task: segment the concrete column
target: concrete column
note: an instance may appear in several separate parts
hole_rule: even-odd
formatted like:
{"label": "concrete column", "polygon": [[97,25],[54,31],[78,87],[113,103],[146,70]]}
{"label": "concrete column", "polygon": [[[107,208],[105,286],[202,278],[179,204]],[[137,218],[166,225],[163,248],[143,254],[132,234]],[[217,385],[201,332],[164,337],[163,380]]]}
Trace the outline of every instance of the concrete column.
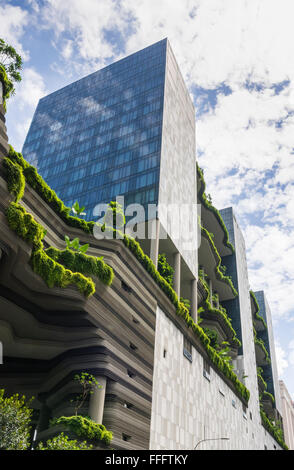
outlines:
{"label": "concrete column", "polygon": [[198,320],[197,315],[197,279],[193,279],[191,282],[191,307],[190,314],[193,319],[196,324]]}
{"label": "concrete column", "polygon": [[104,409],[105,398],[107,379],[104,377],[96,377],[97,382],[103,387],[101,388],[95,387],[93,393],[90,397],[89,408],[89,414],[92,420],[93,420],[97,423],[102,424],[103,415]]}
{"label": "concrete column", "polygon": [[157,219],[153,219],[155,220],[150,221],[151,225],[151,232],[149,235],[150,239],[151,237],[150,244],[150,258],[153,262],[156,268],[157,268],[158,263],[159,245],[160,224],[160,221]]}
{"label": "concrete column", "polygon": [[178,252],[174,254],[174,270],[173,283],[173,287],[175,291],[179,298],[180,298],[180,293],[181,273],[181,256],[179,252]]}
{"label": "concrete column", "polygon": [[212,297],[213,291],[212,282],[213,281],[209,280],[209,286],[210,294],[209,299],[211,306],[212,304]]}

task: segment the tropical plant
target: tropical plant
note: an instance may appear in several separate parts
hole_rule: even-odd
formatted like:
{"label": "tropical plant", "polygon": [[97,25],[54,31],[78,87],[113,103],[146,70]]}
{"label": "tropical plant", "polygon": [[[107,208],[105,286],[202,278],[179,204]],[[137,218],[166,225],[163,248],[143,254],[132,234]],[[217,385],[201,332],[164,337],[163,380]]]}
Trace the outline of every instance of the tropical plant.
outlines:
{"label": "tropical plant", "polygon": [[66,235],[65,234],[65,239],[66,245],[68,249],[72,249],[78,252],[85,254],[87,251],[89,247],[89,244],[81,245],[80,246],[79,239],[80,238],[76,238],[71,241],[69,237]]}
{"label": "tropical plant", "polygon": [[81,374],[77,374],[74,376],[74,380],[78,382],[81,387],[81,393],[75,397],[76,398],[71,401],[76,404],[75,405],[75,414],[77,417],[79,409],[82,407],[86,400],[88,396],[94,393],[94,389],[97,388],[102,388],[102,387],[95,378],[94,376],[86,372],[82,372]]}
{"label": "tropical plant", "polygon": [[162,253],[158,255],[158,265],[157,269],[161,276],[172,286],[173,282],[174,270],[171,265],[167,262],[166,255]]}
{"label": "tropical plant", "polygon": [[8,45],[4,40],[0,38],[0,63],[4,68],[6,72],[8,79],[12,82],[17,82],[21,81],[21,76],[19,71],[21,70],[22,66],[22,59],[21,57],[12,46]]}
{"label": "tropical plant", "polygon": [[80,207],[78,201],[76,201],[73,205],[71,209],[74,214],[78,216],[82,216],[87,214],[86,213],[82,211],[86,210],[85,209],[85,206]]}
{"label": "tropical plant", "polygon": [[19,394],[15,394],[9,397],[5,397],[5,392],[3,388],[0,391],[0,450],[27,450],[30,444],[30,431],[31,429],[30,424],[33,411],[30,406],[34,398],[27,400],[25,396],[20,396]]}
{"label": "tropical plant", "polygon": [[125,216],[124,214],[122,205],[115,201],[111,201],[108,205],[104,218],[103,225],[104,228],[112,228],[118,230],[122,230],[126,222]]}

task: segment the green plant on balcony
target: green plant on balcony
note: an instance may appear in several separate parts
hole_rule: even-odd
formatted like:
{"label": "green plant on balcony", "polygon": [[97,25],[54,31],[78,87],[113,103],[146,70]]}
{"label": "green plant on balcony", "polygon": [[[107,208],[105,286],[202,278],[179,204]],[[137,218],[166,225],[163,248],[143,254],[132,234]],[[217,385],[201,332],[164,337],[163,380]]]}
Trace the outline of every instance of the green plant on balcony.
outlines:
{"label": "green plant on balcony", "polygon": [[14,94],[15,90],[14,86],[14,82],[18,82],[22,80],[21,79],[20,71],[22,67],[22,59],[21,57],[12,46],[8,45],[4,40],[0,38],[0,80],[3,86],[3,105],[6,110],[6,102],[9,97]]}
{"label": "green plant on balcony", "polygon": [[254,304],[256,310],[254,316],[255,320],[261,322],[263,325],[265,330],[267,330],[267,326],[265,321],[263,317],[259,314],[260,311],[260,307],[255,295],[253,291],[249,291],[250,295],[251,298]]}
{"label": "green plant on balcony", "polygon": [[85,441],[81,442],[77,440],[69,439],[69,437],[62,432],[58,435],[52,438],[47,440],[45,443],[41,442],[38,444],[35,450],[40,451],[66,450],[70,451],[75,450],[92,450],[94,445],[89,444]]}
{"label": "green plant on balcony", "polygon": [[162,253],[161,252],[158,256],[158,265],[157,267],[158,271],[163,278],[172,286],[173,284],[174,270],[171,265],[167,262],[166,254]]}
{"label": "green plant on balcony", "polygon": [[[241,396],[245,401],[248,401],[250,394],[246,387],[239,381],[237,377],[230,369],[225,362],[210,345],[210,340],[203,330],[189,315],[189,311],[179,299],[172,287],[160,274],[152,261],[143,251],[140,245],[135,239],[124,234],[122,240],[125,245],[149,274],[160,288],[167,296],[175,307],[176,314],[184,320],[188,328],[191,328],[204,347],[211,361],[232,383],[235,388],[237,394]],[[92,234],[96,222],[88,222],[82,219],[68,215],[71,209],[66,207],[56,194],[44,181],[35,168],[28,164],[23,157],[10,146],[9,157],[13,162],[18,164],[22,169],[25,180],[60,218],[69,226],[81,229],[88,234]],[[95,286],[92,280],[84,277],[79,273],[72,273],[64,268],[61,264],[57,263],[47,255],[43,249],[42,242],[37,244],[39,250],[32,253],[31,264],[35,272],[43,278],[49,287],[56,285],[63,287],[71,283],[80,282],[79,288],[87,296],[92,295],[95,291]],[[11,228],[19,234],[19,230],[14,223]],[[42,236],[45,232],[44,229],[40,226],[42,230]]]}
{"label": "green plant on balcony", "polygon": [[268,432],[274,437],[277,442],[284,450],[288,450],[288,446],[286,444],[285,445],[283,432],[280,424],[278,423],[273,423],[266,414],[262,407],[261,407],[260,411],[261,419],[263,425]]}
{"label": "green plant on balcony", "polygon": [[196,163],[196,167],[197,173],[200,183],[199,188],[200,188],[199,192],[199,196],[200,200],[205,207],[209,210],[214,213],[224,233],[224,244],[229,248],[233,254],[235,250],[233,246],[229,241],[229,234],[226,226],[219,211],[213,206],[211,200],[208,199],[205,193],[206,184],[205,183],[203,170],[199,167],[198,163]]}
{"label": "green plant on balcony", "polygon": [[73,205],[71,209],[72,212],[77,216],[86,215],[85,211],[84,213],[85,207],[86,206],[80,206],[77,200]]}
{"label": "green plant on balcony", "polygon": [[79,238],[76,238],[71,241],[69,237],[66,234],[65,236],[65,240],[67,248],[68,249],[70,250],[71,249],[76,251],[80,253],[86,254],[87,251],[89,247],[89,244],[80,245],[79,240]]}
{"label": "green plant on balcony", "polygon": [[180,302],[185,306],[188,311],[192,310],[191,309],[191,307],[190,300],[188,299],[186,299],[182,297],[180,297]]}
{"label": "green plant on balcony", "polygon": [[226,310],[221,305],[217,308],[213,307],[210,302],[210,290],[208,285],[206,281],[204,281],[199,277],[199,281],[203,286],[206,293],[206,297],[198,309],[198,315],[201,319],[205,313],[213,314],[220,317],[225,323],[228,329],[231,333],[233,342],[236,347],[240,347],[241,343],[237,337],[235,331],[232,326],[230,317],[227,314]]}
{"label": "green plant on balcony", "polygon": [[75,396],[75,397],[71,402],[75,404],[75,415],[77,416],[80,409],[85,403],[88,397],[93,394],[96,388],[99,389],[103,387],[101,386],[93,375],[86,372],[82,372],[74,376],[74,380],[78,383],[81,389],[81,393]]}
{"label": "green plant on balcony", "polygon": [[204,236],[208,241],[212,250],[215,255],[217,261],[216,262],[215,272],[216,276],[219,280],[224,282],[229,285],[234,295],[234,296],[238,296],[238,293],[233,284],[233,282],[231,276],[225,275],[224,276],[223,271],[224,270],[220,269],[221,265],[221,258],[215,245],[210,233],[201,225],[200,217],[198,217],[198,221],[201,231],[202,236]]}

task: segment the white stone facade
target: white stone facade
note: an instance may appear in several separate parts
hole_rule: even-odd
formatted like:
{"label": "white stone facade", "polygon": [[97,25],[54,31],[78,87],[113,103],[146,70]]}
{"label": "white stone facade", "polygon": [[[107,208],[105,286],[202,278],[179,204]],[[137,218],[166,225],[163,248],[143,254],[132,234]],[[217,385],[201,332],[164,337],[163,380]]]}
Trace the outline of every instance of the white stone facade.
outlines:
{"label": "white stone facade", "polygon": [[245,417],[241,401],[214,370],[210,368],[210,381],[203,376],[203,357],[192,347],[192,363],[183,355],[183,335],[171,320],[158,308],[157,312],[152,403],[150,449],[155,450],[192,450],[201,439],[217,439],[221,437],[230,438],[226,441],[214,440],[204,442],[198,445],[197,450],[259,450],[280,448],[275,440],[267,433],[262,425],[259,413],[249,407]]}

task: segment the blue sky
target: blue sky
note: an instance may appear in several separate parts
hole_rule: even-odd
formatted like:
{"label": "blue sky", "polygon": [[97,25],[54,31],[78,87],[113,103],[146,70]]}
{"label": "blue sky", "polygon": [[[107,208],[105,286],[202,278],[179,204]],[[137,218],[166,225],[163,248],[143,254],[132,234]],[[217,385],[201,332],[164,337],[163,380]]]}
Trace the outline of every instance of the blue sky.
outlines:
{"label": "blue sky", "polygon": [[165,37],[169,39],[197,109],[196,140],[200,166],[204,168],[208,191],[218,209],[232,205],[245,236],[251,289],[264,290],[271,306],[280,375],[294,398],[294,303],[292,294],[294,290],[294,156],[293,152],[294,118],[294,75],[292,47],[294,38],[292,23],[294,8],[293,0],[285,0],[278,5],[275,0],[169,0],[70,0],[26,0],[18,1],[0,0],[1,36],[20,51],[24,59],[23,78],[8,106],[7,121],[10,143],[20,151],[39,98],[116,60],[151,44]]}

